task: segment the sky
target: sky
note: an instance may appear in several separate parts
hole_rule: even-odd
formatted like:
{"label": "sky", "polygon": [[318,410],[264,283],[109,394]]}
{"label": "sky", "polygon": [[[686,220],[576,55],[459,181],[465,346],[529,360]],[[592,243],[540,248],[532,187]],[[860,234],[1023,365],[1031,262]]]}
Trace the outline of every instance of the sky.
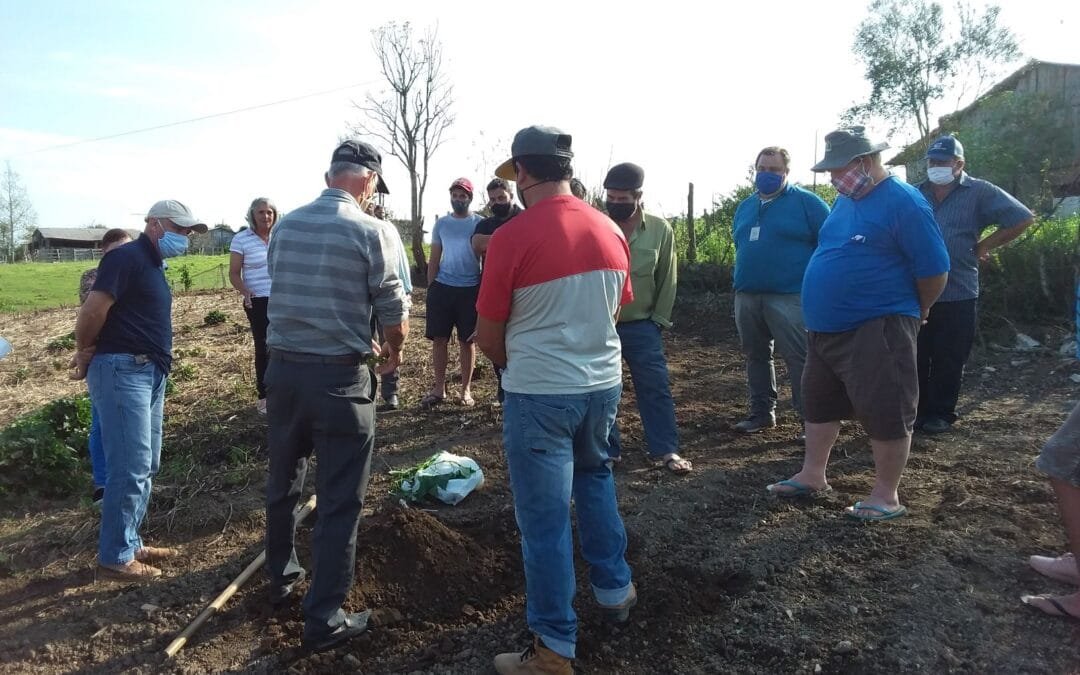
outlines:
{"label": "sky", "polygon": [[[688,183],[694,183],[696,213],[741,183],[761,146],[782,145],[792,153],[792,179],[809,184],[816,140],[837,126],[840,113],[870,92],[850,44],[869,3],[857,0],[775,1],[767,5],[671,0],[664,2],[433,2],[364,3],[341,0],[192,0],[176,4],[121,0],[0,0],[0,155],[19,175],[43,227],[76,227],[93,224],[141,228],[145,213],[157,199],[179,199],[204,221],[240,227],[251,199],[267,195],[286,212],[318,196],[331,151],[361,115],[353,104],[385,89],[371,45],[371,29],[390,21],[411,21],[418,33],[435,25],[444,48],[445,72],[453,87],[455,120],[434,158],[423,212],[427,227],[449,208],[448,185],[459,176],[471,178],[480,194],[518,129],[533,124],[557,125],[573,136],[576,174],[594,189],[612,164],[631,160],[645,168],[645,200],[650,210],[670,216],[685,212]],[[1018,36],[1025,59],[1080,63],[1080,4],[1054,0],[1002,0],[1000,21]],[[408,177],[403,165],[383,148],[389,207],[399,216],[408,216]],[[171,124],[288,99],[296,100],[183,124]],[[891,139],[900,148],[911,136]]]}

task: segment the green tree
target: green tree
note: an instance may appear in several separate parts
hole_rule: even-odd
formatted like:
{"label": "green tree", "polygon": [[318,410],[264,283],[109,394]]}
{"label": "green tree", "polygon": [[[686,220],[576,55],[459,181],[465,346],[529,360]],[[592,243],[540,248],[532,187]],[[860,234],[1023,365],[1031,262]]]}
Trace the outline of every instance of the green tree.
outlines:
{"label": "green tree", "polygon": [[8,161],[3,174],[0,178],[0,236],[9,262],[15,262],[17,247],[16,241],[23,242],[35,226],[37,216],[19,176]]}
{"label": "green tree", "polygon": [[865,77],[872,88],[867,100],[852,106],[842,115],[845,121],[877,119],[889,124],[889,136],[915,127],[921,139],[927,137],[933,128],[932,108],[948,94],[958,94],[954,110],[981,93],[988,79],[996,75],[998,68],[1019,58],[1020,53],[1015,37],[1009,29],[998,24],[999,7],[990,5],[980,14],[964,1],[959,2],[951,20],[947,18],[941,5],[927,0],[872,0],[868,10],[869,16],[859,25],[852,50],[865,67]]}

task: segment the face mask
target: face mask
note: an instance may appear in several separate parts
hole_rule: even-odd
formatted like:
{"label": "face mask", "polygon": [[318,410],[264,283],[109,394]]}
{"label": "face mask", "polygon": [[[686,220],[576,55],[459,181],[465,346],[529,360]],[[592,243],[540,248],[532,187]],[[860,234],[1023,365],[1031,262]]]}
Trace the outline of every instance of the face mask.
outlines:
{"label": "face mask", "polygon": [[187,251],[189,243],[188,237],[169,231],[165,231],[164,236],[158,241],[158,245],[160,253],[163,258],[175,257],[183,254]]}
{"label": "face mask", "polygon": [[954,180],[953,168],[946,166],[944,167],[929,167],[927,170],[928,179],[933,183],[940,186],[950,185]]}
{"label": "face mask", "polygon": [[863,168],[861,161],[858,166],[853,167],[842,174],[837,178],[833,178],[831,182],[840,194],[856,200],[866,195],[874,186],[874,182],[870,175]]}
{"label": "face mask", "polygon": [[491,210],[492,214],[498,217],[503,218],[510,214],[509,213],[511,208],[511,203],[500,203],[491,205]]}
{"label": "face mask", "polygon": [[451,200],[452,210],[457,214],[464,214],[468,212],[470,201],[455,200]]}
{"label": "face mask", "polygon": [[772,172],[758,171],[755,176],[755,185],[761,195],[770,195],[775,193],[781,189],[784,181],[784,175]]}
{"label": "face mask", "polygon": [[616,203],[608,201],[605,204],[605,208],[609,216],[616,222],[624,222],[629,220],[633,215],[637,208],[636,203]]}

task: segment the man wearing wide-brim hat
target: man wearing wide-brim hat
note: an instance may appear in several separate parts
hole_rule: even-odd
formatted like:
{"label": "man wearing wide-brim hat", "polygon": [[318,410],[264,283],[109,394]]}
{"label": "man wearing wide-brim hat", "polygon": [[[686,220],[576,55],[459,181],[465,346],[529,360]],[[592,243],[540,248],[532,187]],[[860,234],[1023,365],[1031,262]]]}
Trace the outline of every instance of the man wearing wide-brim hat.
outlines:
{"label": "man wearing wide-brim hat", "polygon": [[802,289],[802,304],[808,335],[808,351],[802,382],[806,427],[806,451],[802,470],[791,478],[768,486],[771,493],[784,497],[813,494],[829,490],[825,469],[843,419],[857,419],[870,438],[875,464],[875,481],[869,496],[846,509],[847,516],[862,521],[892,520],[907,513],[898,496],[899,481],[907,460],[918,398],[916,340],[920,327],[947,280],[950,261],[930,204],[917,189],[890,175],[882,165],[880,152],[889,145],[871,140],[860,126],[835,130],[826,136],[825,156],[812,170],[829,173],[840,195],[820,230],[818,247],[808,263]]}

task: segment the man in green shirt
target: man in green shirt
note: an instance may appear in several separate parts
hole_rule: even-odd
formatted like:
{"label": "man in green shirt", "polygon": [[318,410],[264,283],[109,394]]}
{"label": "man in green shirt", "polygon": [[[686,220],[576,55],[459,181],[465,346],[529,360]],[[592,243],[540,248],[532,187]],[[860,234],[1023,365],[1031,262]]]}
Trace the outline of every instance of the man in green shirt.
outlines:
{"label": "man in green shirt", "polygon": [[[690,473],[693,464],[678,455],[678,436],[661,329],[672,327],[671,316],[676,292],[677,265],[672,228],[664,219],[644,212],[642,206],[644,170],[631,162],[612,166],[605,179],[606,210],[625,235],[630,247],[631,280],[635,300],[622,308],[617,328],[622,346],[622,354],[628,365],[646,438],[649,457],[676,474]],[[610,456],[617,461],[622,456],[617,425],[612,429]]]}

